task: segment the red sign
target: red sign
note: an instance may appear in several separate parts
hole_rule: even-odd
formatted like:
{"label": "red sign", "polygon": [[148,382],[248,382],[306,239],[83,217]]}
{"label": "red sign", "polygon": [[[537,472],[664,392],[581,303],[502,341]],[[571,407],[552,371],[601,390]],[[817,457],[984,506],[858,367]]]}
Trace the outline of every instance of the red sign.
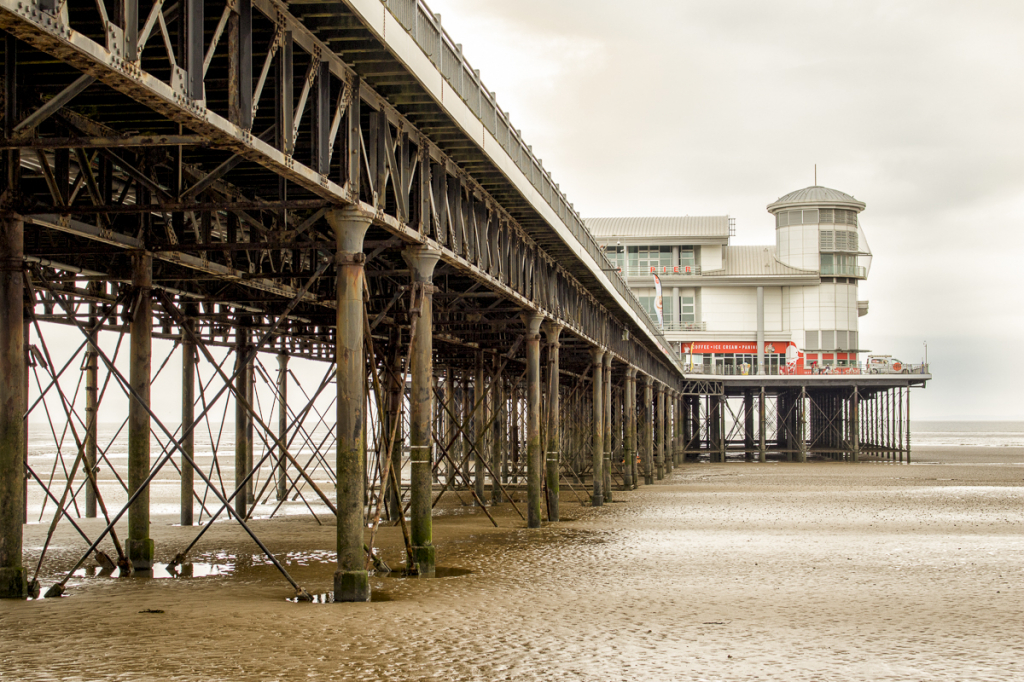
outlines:
{"label": "red sign", "polygon": [[[693,266],[672,266],[672,274],[692,274],[693,270]],[[669,266],[662,266],[662,274],[669,274]],[[649,271],[652,273],[656,273],[656,266],[650,266]]]}
{"label": "red sign", "polygon": [[[757,342],[682,342],[681,347],[681,353],[748,353],[753,354],[757,352]],[[784,353],[787,345],[795,345],[784,342],[766,342],[763,351],[768,354],[775,354]]]}

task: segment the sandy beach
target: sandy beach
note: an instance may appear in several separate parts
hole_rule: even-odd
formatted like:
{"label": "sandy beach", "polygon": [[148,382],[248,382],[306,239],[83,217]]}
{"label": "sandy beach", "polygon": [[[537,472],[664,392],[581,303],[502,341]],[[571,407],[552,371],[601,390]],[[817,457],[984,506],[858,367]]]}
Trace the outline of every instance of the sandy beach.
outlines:
{"label": "sandy beach", "polygon": [[[0,680],[293,680],[297,679],[470,680],[1018,680],[1024,678],[1024,454],[1021,448],[931,448],[914,450],[915,464],[768,463],[691,464],[679,468],[665,481],[622,494],[603,508],[582,507],[564,490],[563,521],[531,532],[507,503],[494,510],[498,529],[478,510],[446,497],[434,525],[439,567],[461,570],[432,580],[373,576],[374,602],[362,604],[297,604],[286,601],[293,591],[235,523],[217,523],[193,552],[194,573],[216,572],[204,577],[167,579],[75,577],[64,599],[0,603]],[[331,589],[334,527],[303,516],[254,521],[253,528],[310,593]],[[42,573],[44,590],[76,559],[84,544],[64,523]],[[159,560],[167,561],[190,541],[197,530],[175,527],[176,517],[158,516],[152,525]],[[391,566],[400,565],[401,530],[384,526],[377,542]],[[28,526],[25,544],[33,566],[46,531],[46,523]],[[91,519],[82,528],[93,535],[101,524]]]}

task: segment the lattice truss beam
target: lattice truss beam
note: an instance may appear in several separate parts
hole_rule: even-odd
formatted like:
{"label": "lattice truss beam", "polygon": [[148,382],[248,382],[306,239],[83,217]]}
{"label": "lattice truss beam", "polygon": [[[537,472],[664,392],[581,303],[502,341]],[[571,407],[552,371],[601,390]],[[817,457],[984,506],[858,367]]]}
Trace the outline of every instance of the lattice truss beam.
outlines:
{"label": "lattice truss beam", "polygon": [[[18,190],[8,195],[5,207],[27,217],[26,258],[79,273],[93,285],[90,292],[68,292],[109,302],[128,278],[126,251],[143,249],[155,255],[154,285],[199,304],[198,331],[208,342],[232,336],[233,313],[250,312],[254,329],[276,316],[310,274],[321,272],[272,343],[310,358],[330,359],[334,268],[319,269],[334,253],[334,238],[322,219],[331,208],[354,204],[375,217],[366,245],[371,315],[384,313],[409,280],[399,252],[406,243],[424,243],[441,248],[444,265],[435,276],[447,314],[437,316],[435,327],[455,341],[479,348],[522,332],[521,313],[538,310],[563,325],[581,348],[599,344],[661,382],[674,385],[681,378],[659,349],[645,344],[635,324],[613,318],[592,281],[581,281],[563,267],[563,250],[544,236],[551,231],[474,143],[456,130],[437,106],[423,100],[421,88],[340,2],[327,15],[300,4],[294,12],[271,0],[153,2],[90,0],[0,1],[0,26],[20,40],[7,45],[10,78],[3,147],[14,160]],[[178,331],[165,317],[158,332],[171,337]]]}

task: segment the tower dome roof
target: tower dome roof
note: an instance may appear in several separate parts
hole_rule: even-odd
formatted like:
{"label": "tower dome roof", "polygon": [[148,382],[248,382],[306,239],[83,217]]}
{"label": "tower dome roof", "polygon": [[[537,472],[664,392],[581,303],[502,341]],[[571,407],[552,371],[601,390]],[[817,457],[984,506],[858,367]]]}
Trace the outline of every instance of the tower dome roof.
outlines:
{"label": "tower dome roof", "polygon": [[788,193],[767,206],[767,210],[773,214],[782,209],[807,206],[824,206],[851,209],[860,212],[866,208],[866,204],[843,192],[822,186],[811,186]]}

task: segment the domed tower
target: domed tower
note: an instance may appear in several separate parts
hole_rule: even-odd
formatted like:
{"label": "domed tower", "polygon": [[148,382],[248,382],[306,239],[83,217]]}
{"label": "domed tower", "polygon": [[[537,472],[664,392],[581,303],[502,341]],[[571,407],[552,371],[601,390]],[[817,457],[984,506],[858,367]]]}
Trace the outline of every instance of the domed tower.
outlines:
{"label": "domed tower", "polygon": [[779,260],[790,266],[807,270],[819,270],[823,265],[828,270],[828,259],[823,260],[819,257],[824,253],[836,253],[849,256],[849,258],[832,259],[832,266],[856,266],[861,240],[858,233],[858,214],[866,208],[866,204],[841,191],[819,186],[812,186],[789,193],[768,206],[767,210],[776,217],[776,246]]}
{"label": "domed tower", "polygon": [[792,267],[820,273],[820,284],[816,286],[789,287],[784,293],[784,305],[788,308],[794,339],[809,362],[838,366],[857,365],[859,345],[858,317],[867,313],[867,302],[858,303],[857,281],[866,278],[871,254],[859,225],[859,215],[866,207],[865,203],[843,192],[820,186],[812,186],[789,193],[766,207],[776,220],[776,253],[779,261]]}

